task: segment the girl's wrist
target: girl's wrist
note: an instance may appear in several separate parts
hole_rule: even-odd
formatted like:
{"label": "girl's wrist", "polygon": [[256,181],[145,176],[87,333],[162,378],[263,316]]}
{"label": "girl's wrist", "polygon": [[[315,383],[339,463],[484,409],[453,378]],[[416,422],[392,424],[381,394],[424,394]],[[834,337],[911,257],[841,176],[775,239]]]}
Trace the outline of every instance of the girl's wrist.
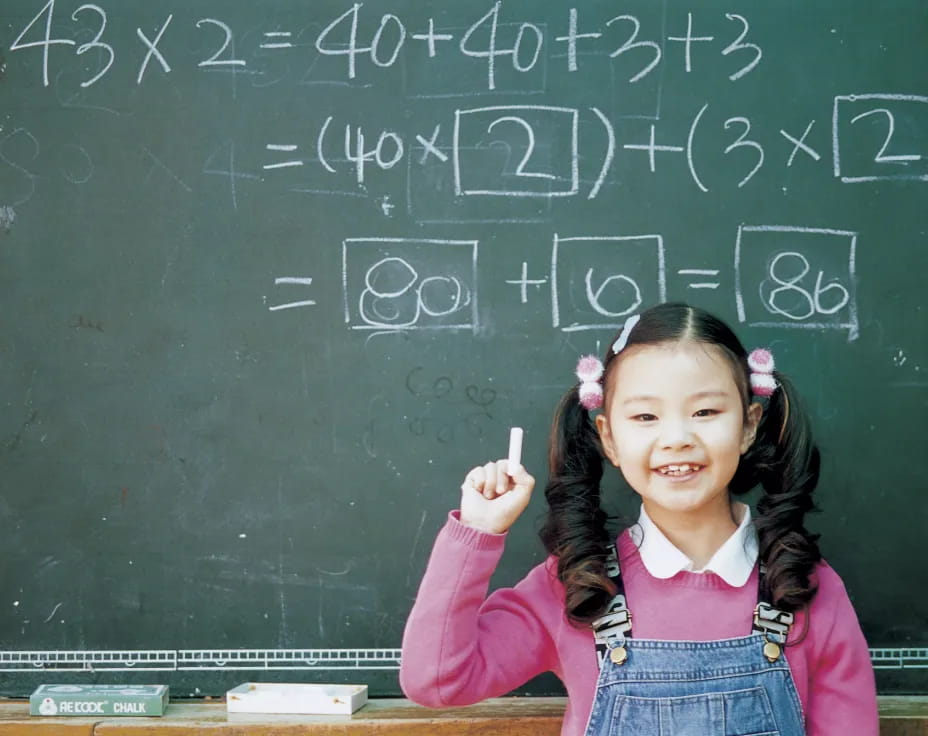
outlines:
{"label": "girl's wrist", "polygon": [[499,530],[481,520],[466,518],[460,510],[453,511],[451,516],[463,526],[474,530],[484,534],[498,536],[505,535],[509,529]]}

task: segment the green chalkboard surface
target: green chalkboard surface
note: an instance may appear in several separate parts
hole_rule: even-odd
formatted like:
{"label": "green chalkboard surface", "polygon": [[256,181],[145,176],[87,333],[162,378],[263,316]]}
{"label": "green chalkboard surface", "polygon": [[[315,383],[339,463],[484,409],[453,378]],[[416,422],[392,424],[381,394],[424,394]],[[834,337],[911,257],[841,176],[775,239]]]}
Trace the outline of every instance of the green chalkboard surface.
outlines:
{"label": "green chalkboard surface", "polygon": [[[928,7],[923,0],[685,3],[678,0],[499,1],[201,0],[4,0],[0,9],[0,645],[0,695],[24,695],[41,682],[168,682],[174,695],[213,694],[254,679],[368,682],[373,695],[396,694],[400,636],[433,540],[468,468],[506,453],[509,426],[525,427],[525,462],[542,480],[549,419],[581,353],[598,350],[627,315],[662,300],[687,300],[727,318],[749,346],[770,345],[807,400],[825,459],[813,528],[855,601],[884,692],[928,692],[928,599],[922,562],[927,516],[923,429],[928,395]],[[494,585],[511,584],[543,556],[535,533],[545,506],[540,492],[511,536]],[[615,482],[615,510],[636,510],[629,490]],[[558,682],[542,678],[528,692],[557,693]]]}

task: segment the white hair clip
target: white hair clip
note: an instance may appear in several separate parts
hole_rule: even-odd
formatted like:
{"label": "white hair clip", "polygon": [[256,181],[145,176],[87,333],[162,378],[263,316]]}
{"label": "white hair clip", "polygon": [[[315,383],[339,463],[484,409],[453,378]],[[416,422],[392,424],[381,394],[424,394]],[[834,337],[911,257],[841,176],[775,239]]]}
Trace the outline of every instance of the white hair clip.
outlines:
{"label": "white hair clip", "polygon": [[612,353],[617,354],[625,348],[631,332],[640,319],[640,315],[636,314],[627,318],[620,334],[612,346]]}

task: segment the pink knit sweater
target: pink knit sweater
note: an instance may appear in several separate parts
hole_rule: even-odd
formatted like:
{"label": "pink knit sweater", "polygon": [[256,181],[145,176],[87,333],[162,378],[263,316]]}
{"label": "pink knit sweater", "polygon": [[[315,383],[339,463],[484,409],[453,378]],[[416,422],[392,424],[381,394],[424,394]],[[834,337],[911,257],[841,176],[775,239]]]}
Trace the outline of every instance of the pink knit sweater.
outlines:
{"label": "pink knit sweater", "polygon": [[[564,614],[564,588],[557,579],[554,557],[535,567],[516,587],[497,590],[487,597],[488,584],[502,554],[506,535],[493,535],[462,525],[454,511],[438,536],[404,635],[400,681],[406,696],[424,706],[439,707],[469,704],[507,693],[541,672],[553,671],[567,689],[568,703],[561,735],[582,736],[592,706],[598,672],[591,630],[572,626]],[[808,736],[877,736],[879,730],[874,676],[865,640],[840,577],[824,562],[817,570],[818,592],[807,615],[798,613],[786,654],[801,702]],[[683,572],[663,581],[649,575],[626,531],[619,538],[619,557],[636,639],[707,640],[742,637],[750,633],[757,588],[757,568],[743,588],[732,588],[715,574]]]}

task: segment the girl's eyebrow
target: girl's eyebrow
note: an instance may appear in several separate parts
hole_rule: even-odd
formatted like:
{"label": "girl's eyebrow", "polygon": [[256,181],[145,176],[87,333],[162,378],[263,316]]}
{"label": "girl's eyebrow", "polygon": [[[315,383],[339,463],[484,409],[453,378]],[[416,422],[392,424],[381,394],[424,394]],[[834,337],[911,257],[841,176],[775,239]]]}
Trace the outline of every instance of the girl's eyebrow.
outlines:
{"label": "girl's eyebrow", "polygon": [[730,392],[719,390],[708,390],[694,393],[688,398],[692,399],[715,398],[726,398],[731,396]]}
{"label": "girl's eyebrow", "polygon": [[629,404],[637,402],[641,402],[654,401],[658,400],[658,396],[648,395],[638,395],[629,397],[622,402],[622,406]]}
{"label": "girl's eyebrow", "polygon": [[[687,400],[699,400],[707,398],[728,398],[731,396],[730,392],[719,390],[705,390],[690,395]],[[659,401],[660,397],[654,395],[644,394],[627,397],[622,403],[623,406],[629,404],[637,402]]]}

